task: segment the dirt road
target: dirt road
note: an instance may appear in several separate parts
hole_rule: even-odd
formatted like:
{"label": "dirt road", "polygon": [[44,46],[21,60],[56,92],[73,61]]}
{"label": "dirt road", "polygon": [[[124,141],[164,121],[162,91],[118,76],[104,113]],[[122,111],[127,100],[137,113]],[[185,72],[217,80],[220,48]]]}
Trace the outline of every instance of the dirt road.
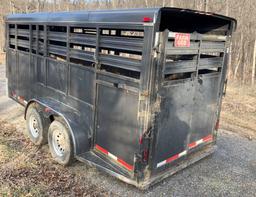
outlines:
{"label": "dirt road", "polygon": [[32,145],[29,141],[23,134],[25,130],[25,123],[23,119],[23,107],[4,96],[5,90],[4,67],[0,65],[0,195],[15,196],[255,196],[256,192],[256,141],[241,136],[228,131],[220,130],[218,140],[218,150],[211,156],[182,171],[158,184],[148,190],[143,192],[116,179],[82,163],[77,162],[70,167],[64,168],[54,163],[51,159],[47,145],[39,149]]}

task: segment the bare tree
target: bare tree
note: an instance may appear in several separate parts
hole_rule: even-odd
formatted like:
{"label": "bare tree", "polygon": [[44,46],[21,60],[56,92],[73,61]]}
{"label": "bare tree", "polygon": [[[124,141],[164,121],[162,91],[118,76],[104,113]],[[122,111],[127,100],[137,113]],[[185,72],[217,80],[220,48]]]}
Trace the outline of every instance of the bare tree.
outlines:
{"label": "bare tree", "polygon": [[[132,8],[147,7],[174,6],[184,8],[202,10],[222,14],[236,18],[238,21],[238,25],[237,32],[234,34],[231,45],[231,49],[229,55],[230,62],[228,66],[228,77],[234,80],[238,80],[244,83],[255,83],[255,62],[255,55],[256,51],[255,46],[256,14],[256,0],[243,0],[245,1],[237,0],[144,0],[140,1],[130,0],[59,0],[1,0],[0,9],[0,15],[1,19],[6,15],[10,13],[20,13],[48,11],[75,10],[83,9],[86,10],[120,8]],[[4,37],[3,25],[4,21],[0,19],[0,51],[3,49]]]}

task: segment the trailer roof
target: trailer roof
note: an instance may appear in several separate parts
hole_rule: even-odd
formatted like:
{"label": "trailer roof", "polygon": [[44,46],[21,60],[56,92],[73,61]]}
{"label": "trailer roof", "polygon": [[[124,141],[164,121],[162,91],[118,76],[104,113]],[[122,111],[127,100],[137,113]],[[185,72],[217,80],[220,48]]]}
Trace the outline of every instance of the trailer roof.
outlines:
{"label": "trailer roof", "polygon": [[160,17],[163,12],[168,12],[168,14],[178,15],[180,14],[185,15],[188,17],[192,17],[199,16],[203,18],[214,18],[223,22],[224,23],[233,23],[236,27],[236,20],[232,18],[217,14],[186,9],[176,8],[163,7],[161,8],[151,8],[129,9],[107,10],[85,11],[59,12],[42,12],[23,14],[12,14],[7,16],[6,19],[7,22],[32,22],[40,23],[38,22],[46,23],[44,22],[51,23],[61,22],[64,23],[66,22],[71,23],[82,23],[86,22],[91,23],[121,23],[142,24],[146,21],[144,21],[145,18],[150,19],[152,18],[154,23],[158,22]]}

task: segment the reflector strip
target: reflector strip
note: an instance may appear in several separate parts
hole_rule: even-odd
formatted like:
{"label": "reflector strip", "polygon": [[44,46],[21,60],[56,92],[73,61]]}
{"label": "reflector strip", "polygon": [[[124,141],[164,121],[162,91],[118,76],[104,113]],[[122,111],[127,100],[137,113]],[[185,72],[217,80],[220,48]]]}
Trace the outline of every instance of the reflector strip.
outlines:
{"label": "reflector strip", "polygon": [[195,148],[197,146],[203,143],[208,142],[213,140],[213,136],[211,135],[209,135],[197,141],[193,142],[188,145],[189,149]]}
{"label": "reflector strip", "polygon": [[186,149],[185,151],[184,151],[169,158],[163,161],[158,163],[157,166],[157,168],[162,166],[175,160],[177,160],[177,159],[182,157],[186,155],[187,153]]}
{"label": "reflector strip", "polygon": [[16,98],[17,95],[16,95],[15,91],[12,91],[11,96],[12,94],[12,97]]}
{"label": "reflector strip", "polygon": [[[158,163],[157,164],[157,168],[162,166],[166,164],[176,160],[186,155],[187,155],[187,150],[184,150],[184,151],[169,158],[165,160]],[[197,141],[193,142],[188,145],[189,149],[191,149],[203,143],[209,142],[213,140],[213,136],[211,135],[209,135]]]}
{"label": "reflector strip", "polygon": [[111,153],[107,151],[107,150],[96,144],[95,147],[97,150],[107,155],[112,159],[116,161],[126,168],[127,169],[131,171],[133,170],[133,166],[127,163],[121,159],[117,157]]}
{"label": "reflector strip", "polygon": [[21,102],[25,104],[29,103],[25,100],[24,101],[24,97],[22,96],[18,96],[17,99]]}

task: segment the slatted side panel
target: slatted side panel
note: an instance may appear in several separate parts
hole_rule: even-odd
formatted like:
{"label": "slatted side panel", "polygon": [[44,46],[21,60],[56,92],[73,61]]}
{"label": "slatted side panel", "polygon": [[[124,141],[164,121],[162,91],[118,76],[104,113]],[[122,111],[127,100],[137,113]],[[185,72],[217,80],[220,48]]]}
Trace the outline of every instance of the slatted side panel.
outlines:
{"label": "slatted side panel", "polygon": [[[108,83],[116,84],[123,80],[122,84],[134,88],[138,88],[141,70],[141,63],[144,38],[144,32],[143,27],[122,27],[118,25],[110,26],[90,25],[61,25],[33,24],[9,24],[8,36],[9,40],[8,44],[10,49],[17,50],[18,53],[22,52],[27,58],[27,65],[22,65],[25,72],[33,71],[33,82],[56,90],[69,96],[87,103],[93,104],[94,100],[93,91],[87,91],[89,89],[93,90],[94,86],[95,80],[105,81]],[[95,73],[99,74],[95,79]]]}
{"label": "slatted side panel", "polygon": [[190,74],[198,72],[202,74],[214,72],[219,72],[223,64],[223,60],[226,46],[226,42],[227,36],[204,35],[195,33],[190,35],[190,42],[189,46],[185,47],[179,47],[175,46],[175,34],[177,33],[170,32],[168,38],[166,45],[166,56],[165,69],[164,73],[167,79],[171,79],[172,80],[178,78],[182,78],[182,73],[186,73],[184,79],[191,75]]}
{"label": "slatted side panel", "polygon": [[112,28],[114,29],[100,29],[99,52],[99,61],[101,64],[101,70],[102,70],[116,74],[124,75],[124,76],[138,79],[140,75],[141,70],[142,48],[143,48],[144,34],[143,30],[139,30],[127,29],[125,30]]}

